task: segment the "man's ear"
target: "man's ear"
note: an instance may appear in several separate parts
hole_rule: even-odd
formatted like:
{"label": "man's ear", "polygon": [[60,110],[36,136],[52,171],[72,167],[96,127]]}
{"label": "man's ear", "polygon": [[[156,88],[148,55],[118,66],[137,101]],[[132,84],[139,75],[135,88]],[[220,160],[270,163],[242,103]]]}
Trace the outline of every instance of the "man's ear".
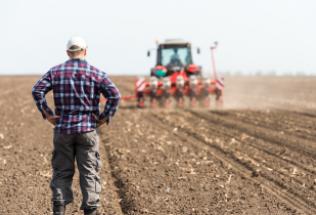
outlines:
{"label": "man's ear", "polygon": [[85,49],[84,52],[84,56],[88,55],[87,54],[87,49]]}

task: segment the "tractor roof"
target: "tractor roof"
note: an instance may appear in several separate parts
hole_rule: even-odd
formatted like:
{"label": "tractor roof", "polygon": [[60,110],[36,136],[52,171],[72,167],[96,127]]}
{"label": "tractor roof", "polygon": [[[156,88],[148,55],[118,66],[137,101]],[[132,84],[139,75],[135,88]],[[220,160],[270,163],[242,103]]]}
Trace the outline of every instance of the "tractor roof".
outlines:
{"label": "tractor roof", "polygon": [[191,43],[182,39],[168,39],[163,42],[159,44],[161,45],[180,45],[189,44]]}

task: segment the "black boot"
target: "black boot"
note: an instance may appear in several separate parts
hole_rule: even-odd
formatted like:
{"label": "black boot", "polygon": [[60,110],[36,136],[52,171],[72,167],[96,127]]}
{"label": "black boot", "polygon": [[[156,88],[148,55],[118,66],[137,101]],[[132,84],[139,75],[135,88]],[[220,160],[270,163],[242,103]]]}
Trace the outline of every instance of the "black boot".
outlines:
{"label": "black boot", "polygon": [[54,205],[53,208],[53,215],[65,215],[65,206],[61,205]]}
{"label": "black boot", "polygon": [[96,208],[91,208],[93,209],[84,209],[84,215],[98,215],[97,210]]}

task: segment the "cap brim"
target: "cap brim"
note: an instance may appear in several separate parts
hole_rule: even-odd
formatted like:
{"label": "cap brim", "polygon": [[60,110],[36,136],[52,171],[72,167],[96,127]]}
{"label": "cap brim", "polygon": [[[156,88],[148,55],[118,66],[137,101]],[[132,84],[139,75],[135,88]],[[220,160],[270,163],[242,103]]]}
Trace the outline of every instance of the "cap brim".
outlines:
{"label": "cap brim", "polygon": [[67,51],[72,52],[74,52],[84,50],[83,48],[77,48],[75,49],[67,49]]}

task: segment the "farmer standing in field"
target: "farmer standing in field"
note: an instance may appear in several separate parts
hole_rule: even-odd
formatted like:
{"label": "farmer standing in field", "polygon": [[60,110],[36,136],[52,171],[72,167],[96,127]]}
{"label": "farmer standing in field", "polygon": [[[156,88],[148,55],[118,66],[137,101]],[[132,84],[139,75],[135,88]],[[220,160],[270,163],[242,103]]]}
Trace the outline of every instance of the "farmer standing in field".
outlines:
{"label": "farmer standing in field", "polygon": [[[54,131],[54,137],[53,141],[54,145],[52,160],[53,175],[51,182],[53,210],[53,215],[64,215],[66,206],[73,201],[72,184],[72,180],[75,170],[74,163],[76,159],[80,175],[80,185],[83,198],[81,208],[85,215],[96,215],[100,202],[99,196],[101,189],[99,173],[100,169],[99,144],[99,138],[96,129],[105,123],[109,124],[117,109],[120,97],[119,91],[105,73],[90,65],[85,59],[87,48],[85,41],[79,37],[73,37],[68,41],[67,48],[67,53],[70,59],[64,63],[51,68],[34,86],[32,90],[32,94],[38,108],[42,114],[43,118],[55,126]],[[55,113],[50,109],[46,101],[45,96],[50,90],[53,90],[54,101],[55,105]],[[101,93],[107,100],[104,110],[100,114],[99,109],[99,103]]]}

